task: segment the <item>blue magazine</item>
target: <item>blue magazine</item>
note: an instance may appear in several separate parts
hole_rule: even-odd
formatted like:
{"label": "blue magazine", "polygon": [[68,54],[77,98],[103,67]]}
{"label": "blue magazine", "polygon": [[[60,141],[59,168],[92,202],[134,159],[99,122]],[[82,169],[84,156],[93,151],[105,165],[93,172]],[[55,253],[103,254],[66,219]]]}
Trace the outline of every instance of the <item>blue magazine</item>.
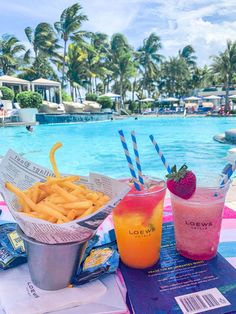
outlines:
{"label": "blue magazine", "polygon": [[236,313],[236,269],[232,266],[218,253],[216,257],[209,261],[194,261],[180,256],[176,250],[175,245],[173,222],[163,224],[162,245],[160,262],[148,269],[140,270],[130,268],[121,263],[120,268],[124,278],[128,292],[128,295],[132,310],[136,314],[155,314],[178,313],[190,314],[201,313]]}

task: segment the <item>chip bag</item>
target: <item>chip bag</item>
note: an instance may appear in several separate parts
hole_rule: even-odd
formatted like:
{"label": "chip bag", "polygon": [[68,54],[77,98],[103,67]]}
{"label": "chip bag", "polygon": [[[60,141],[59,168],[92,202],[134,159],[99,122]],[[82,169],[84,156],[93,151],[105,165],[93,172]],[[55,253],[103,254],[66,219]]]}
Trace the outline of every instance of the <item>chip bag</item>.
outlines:
{"label": "chip bag", "polygon": [[19,236],[17,232],[16,233],[16,228],[17,224],[13,223],[3,222],[0,225],[0,269],[4,269],[3,270],[17,266],[26,262],[27,262],[27,258],[23,241]]}
{"label": "chip bag", "polygon": [[[75,285],[80,285],[97,279],[106,274],[113,273],[117,270],[119,263],[119,256],[115,239],[114,230],[110,230],[108,233],[104,233],[102,238],[100,238],[90,252],[83,261],[76,275],[71,282]],[[104,243],[101,245],[97,246],[98,243]]]}

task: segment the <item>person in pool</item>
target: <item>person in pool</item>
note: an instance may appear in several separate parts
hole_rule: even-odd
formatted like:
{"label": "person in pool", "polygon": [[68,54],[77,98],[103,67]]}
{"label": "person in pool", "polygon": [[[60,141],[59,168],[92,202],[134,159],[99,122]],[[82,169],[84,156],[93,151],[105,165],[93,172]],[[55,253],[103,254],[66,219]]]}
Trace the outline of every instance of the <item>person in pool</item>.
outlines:
{"label": "person in pool", "polygon": [[30,126],[26,126],[26,130],[30,132],[33,132],[33,127],[29,125]]}

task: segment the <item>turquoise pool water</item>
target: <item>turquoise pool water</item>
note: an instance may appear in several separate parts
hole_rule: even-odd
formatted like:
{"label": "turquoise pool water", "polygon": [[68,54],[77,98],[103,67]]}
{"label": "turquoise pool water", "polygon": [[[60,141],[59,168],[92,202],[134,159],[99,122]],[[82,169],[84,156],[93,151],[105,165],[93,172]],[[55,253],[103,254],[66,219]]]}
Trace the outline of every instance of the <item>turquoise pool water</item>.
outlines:
{"label": "turquoise pool water", "polygon": [[63,148],[57,152],[57,159],[60,172],[86,175],[89,171],[100,172],[115,177],[120,177],[129,175],[128,169],[118,134],[118,129],[123,129],[125,134],[131,151],[132,151],[130,132],[134,130],[136,131],[141,160],[144,173],[159,176],[164,176],[166,172],[154,149],[148,135],[153,133],[167,159],[171,165],[175,163],[180,167],[185,161],[188,166],[197,172],[203,172],[207,171],[220,172],[225,163],[224,158],[227,152],[232,146],[220,144],[213,140],[213,136],[218,133],[222,133],[226,130],[235,127],[236,123],[236,118],[204,118],[161,117],[159,118],[142,118],[138,120],[131,118],[123,120],[89,123],[57,125],[43,125],[35,126],[33,134],[28,132],[22,127],[0,128],[1,143],[0,148],[0,155],[4,155],[10,147],[20,153],[26,158],[47,167],[50,167],[48,154],[51,146],[58,141],[63,142]]}

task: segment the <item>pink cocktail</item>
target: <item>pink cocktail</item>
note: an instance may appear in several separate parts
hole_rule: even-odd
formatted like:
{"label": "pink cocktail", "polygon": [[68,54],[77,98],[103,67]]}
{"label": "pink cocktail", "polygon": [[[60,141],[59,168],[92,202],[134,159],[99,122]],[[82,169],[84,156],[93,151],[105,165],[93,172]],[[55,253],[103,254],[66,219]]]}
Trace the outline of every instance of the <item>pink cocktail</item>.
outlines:
{"label": "pink cocktail", "polygon": [[225,198],[229,186],[229,182],[225,186],[221,187],[216,183],[216,187],[206,186],[198,186],[193,196],[189,199],[183,199],[171,193],[171,200],[173,213],[176,244],[176,247],[180,254],[188,258],[196,260],[208,260],[212,258],[216,255],[219,241]]}

